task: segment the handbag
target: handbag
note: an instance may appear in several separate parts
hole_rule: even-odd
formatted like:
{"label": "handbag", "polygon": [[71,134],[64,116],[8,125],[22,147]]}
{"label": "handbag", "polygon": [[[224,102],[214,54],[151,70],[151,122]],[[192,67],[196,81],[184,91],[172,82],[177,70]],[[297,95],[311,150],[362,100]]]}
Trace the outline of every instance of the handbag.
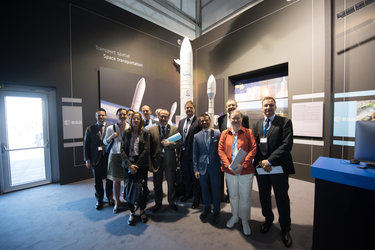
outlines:
{"label": "handbag", "polygon": [[135,204],[139,202],[138,201],[141,195],[142,191],[142,185],[137,179],[129,177],[125,181],[124,194],[124,198],[127,202],[131,204]]}
{"label": "handbag", "polygon": [[[114,139],[112,139],[110,143],[106,145],[106,153],[109,154],[110,154],[111,148],[112,148],[114,143]],[[114,124],[113,127],[114,132],[116,132],[116,129]]]}

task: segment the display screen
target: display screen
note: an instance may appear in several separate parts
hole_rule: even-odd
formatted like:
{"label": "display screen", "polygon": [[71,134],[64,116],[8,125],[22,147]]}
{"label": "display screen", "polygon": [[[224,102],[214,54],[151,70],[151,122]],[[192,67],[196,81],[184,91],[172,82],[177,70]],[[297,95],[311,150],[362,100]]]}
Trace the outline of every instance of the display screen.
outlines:
{"label": "display screen", "polygon": [[339,137],[355,137],[356,129],[355,130],[356,125],[356,121],[375,121],[375,100],[365,100],[363,101],[357,101],[335,102],[334,105],[334,136]]}
{"label": "display screen", "polygon": [[238,109],[246,115],[251,117],[252,122],[263,118],[262,106],[262,102],[263,98],[267,96],[271,96],[275,98],[277,107],[276,114],[286,117],[288,116],[288,76],[283,74],[279,74],[278,76],[270,75],[268,79],[263,79],[266,77],[262,77],[262,79],[256,78],[245,79],[235,82],[235,99],[238,103]]}

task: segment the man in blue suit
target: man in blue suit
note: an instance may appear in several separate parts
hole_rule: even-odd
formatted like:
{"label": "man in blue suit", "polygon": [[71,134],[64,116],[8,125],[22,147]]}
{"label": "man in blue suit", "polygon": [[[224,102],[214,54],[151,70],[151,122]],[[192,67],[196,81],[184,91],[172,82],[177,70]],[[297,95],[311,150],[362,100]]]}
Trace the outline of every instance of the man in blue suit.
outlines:
{"label": "man in blue suit", "polygon": [[199,180],[202,192],[202,197],[204,205],[204,210],[200,217],[203,221],[211,212],[211,199],[209,187],[209,183],[211,183],[211,188],[213,200],[213,223],[217,224],[219,220],[220,204],[220,159],[218,153],[218,144],[220,137],[220,132],[209,127],[211,123],[210,117],[207,113],[200,116],[200,123],[202,127],[201,131],[194,135],[193,148],[193,164],[195,176]]}

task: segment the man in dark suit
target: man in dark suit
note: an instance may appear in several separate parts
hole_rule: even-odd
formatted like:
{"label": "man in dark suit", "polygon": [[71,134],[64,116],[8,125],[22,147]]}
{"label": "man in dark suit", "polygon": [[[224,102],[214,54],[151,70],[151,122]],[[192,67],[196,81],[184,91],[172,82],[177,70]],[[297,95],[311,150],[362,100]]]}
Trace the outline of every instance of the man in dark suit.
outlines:
{"label": "man in dark suit", "polygon": [[[230,122],[229,116],[232,111],[236,110],[238,106],[236,100],[232,99],[228,99],[226,103],[226,108],[227,114],[225,114],[219,117],[218,120],[218,124],[220,132],[221,132],[231,127]],[[249,120],[248,116],[244,115],[243,118],[242,122],[242,126],[246,128],[249,128]]]}
{"label": "man in dark suit", "polygon": [[152,111],[151,110],[149,106],[147,105],[143,105],[141,108],[143,116],[144,122],[144,127],[147,128],[151,126],[151,125],[155,125],[156,121],[151,118]]}
{"label": "man in dark suit", "polygon": [[[230,113],[235,110],[237,109],[238,105],[236,100],[232,99],[228,99],[226,102],[226,108],[227,114],[221,115],[218,119],[218,125],[220,132],[222,132],[227,129],[230,128],[231,124],[230,119]],[[224,202],[225,200],[228,204],[229,200],[228,189],[225,195],[224,190],[225,190],[224,185],[224,173],[221,173],[221,196]],[[244,115],[243,114],[242,122],[242,126],[246,128],[249,128],[249,120],[248,116]]]}
{"label": "man in dark suit", "polygon": [[185,184],[185,193],[181,200],[183,202],[187,201],[189,198],[193,197],[192,209],[198,208],[200,199],[200,188],[199,181],[195,177],[193,167],[193,143],[194,135],[202,129],[198,119],[195,115],[195,109],[194,105],[192,101],[187,101],[185,105],[185,111],[187,117],[179,121],[178,130],[183,138],[183,142],[182,147],[180,151],[180,162]]}
{"label": "man in dark suit", "polygon": [[201,131],[194,135],[193,148],[193,157],[195,177],[199,180],[202,191],[203,202],[205,207],[203,213],[199,216],[203,221],[211,212],[211,206],[210,185],[212,194],[214,211],[213,218],[213,223],[216,224],[218,223],[220,208],[220,172],[221,174],[220,165],[220,158],[218,154],[218,143],[220,139],[220,131],[210,128],[211,122],[209,114],[202,114],[200,117],[200,123],[203,129]]}
{"label": "man in dark suit", "polygon": [[92,170],[95,181],[95,195],[97,199],[96,208],[97,210],[101,210],[103,208],[103,204],[104,190],[102,180],[106,178],[106,196],[110,205],[114,205],[113,196],[113,182],[107,178],[107,165],[108,159],[107,155],[105,151],[105,146],[103,142],[107,126],[109,126],[105,123],[106,115],[106,111],[100,107],[96,112],[96,118],[97,122],[86,129],[84,139],[84,158],[86,165],[88,169]]}
{"label": "man in dark suit", "polygon": [[[257,153],[254,162],[254,166],[262,167],[265,172],[271,174],[258,174],[257,179],[259,191],[259,195],[262,209],[262,214],[266,218],[260,229],[261,233],[268,233],[274,219],[274,215],[272,211],[271,198],[271,187],[273,188],[276,200],[279,217],[279,221],[282,232],[282,240],[286,247],[292,246],[292,239],[289,233],[291,229],[290,204],[288,193],[289,186],[288,181],[289,174],[295,173],[291,152],[293,144],[293,131],[292,124],[290,120],[281,116],[275,115],[276,105],[276,100],[272,97],[265,97],[262,102],[262,108],[265,118],[258,121],[254,126],[253,130],[257,143]],[[282,166],[283,173],[279,174],[272,174],[272,168]]]}
{"label": "man in dark suit", "polygon": [[153,166],[153,178],[155,197],[155,205],[151,211],[156,212],[161,208],[163,196],[162,184],[164,173],[167,181],[168,191],[168,202],[171,209],[177,211],[177,206],[175,202],[175,188],[174,186],[176,178],[176,169],[177,165],[176,160],[176,149],[182,145],[181,139],[175,142],[166,140],[169,137],[179,132],[178,131],[177,127],[168,124],[169,116],[169,110],[162,109],[158,114],[159,124],[150,128],[149,130],[151,138],[150,143],[150,149],[151,159]]}

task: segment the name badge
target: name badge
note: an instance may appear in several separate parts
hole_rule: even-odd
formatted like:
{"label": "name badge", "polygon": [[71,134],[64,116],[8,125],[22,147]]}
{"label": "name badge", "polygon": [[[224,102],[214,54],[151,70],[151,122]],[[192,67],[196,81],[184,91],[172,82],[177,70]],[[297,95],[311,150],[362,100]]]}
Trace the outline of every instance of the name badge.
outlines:
{"label": "name badge", "polygon": [[102,151],[102,147],[100,145],[98,148],[98,151]]}
{"label": "name badge", "polygon": [[260,143],[267,143],[267,137],[264,137],[260,139]]}

